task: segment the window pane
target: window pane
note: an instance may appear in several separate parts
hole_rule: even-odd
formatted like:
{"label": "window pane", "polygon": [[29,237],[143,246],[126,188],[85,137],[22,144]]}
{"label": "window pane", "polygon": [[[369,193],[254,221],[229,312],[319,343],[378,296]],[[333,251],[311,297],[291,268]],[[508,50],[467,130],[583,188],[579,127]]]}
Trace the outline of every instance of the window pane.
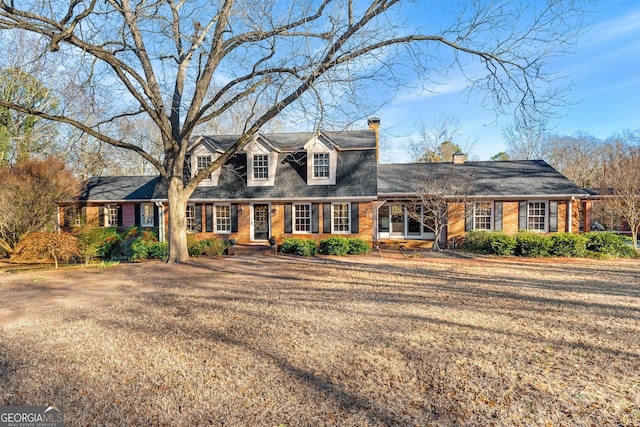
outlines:
{"label": "window pane", "polygon": [[187,205],[186,214],[187,230],[190,232],[195,232],[197,231],[195,225],[195,205]]}
{"label": "window pane", "polygon": [[329,161],[329,153],[314,153],[313,160],[313,170],[314,178],[321,178],[330,176]]}
{"label": "window pane", "polygon": [[491,203],[476,203],[474,209],[474,229],[479,230],[491,230]]}
{"label": "window pane", "polygon": [[154,225],[154,212],[153,205],[151,204],[142,204],[141,215],[142,216],[141,221],[141,225],[144,227],[153,227]]}
{"label": "window pane", "polygon": [[119,206],[116,204],[109,204],[105,206],[105,227],[116,227],[118,224],[118,210]]}
{"label": "window pane", "polygon": [[294,204],[294,232],[310,233],[311,229],[311,208],[309,204]]}
{"label": "window pane", "polygon": [[231,232],[231,220],[230,205],[215,205],[215,231],[219,233],[227,233]]}
{"label": "window pane", "polygon": [[350,231],[349,214],[349,203],[338,203],[333,205],[333,231],[339,233],[347,233]]}
{"label": "window pane", "polygon": [[[205,156],[198,156],[197,159],[197,169],[196,173],[200,172],[201,170],[206,168],[211,162],[212,162],[210,155]],[[211,177],[212,176],[207,177],[210,179]]]}
{"label": "window pane", "polygon": [[390,212],[389,207],[388,205],[384,205],[379,208],[378,213],[378,230],[381,232],[389,232],[389,223],[390,225],[389,216]]}
{"label": "window pane", "polygon": [[269,175],[268,170],[268,155],[264,155],[260,154],[261,155],[253,155],[253,175],[254,179],[268,179]]}
{"label": "window pane", "polygon": [[536,231],[545,231],[546,219],[546,202],[529,202],[528,207],[528,229]]}

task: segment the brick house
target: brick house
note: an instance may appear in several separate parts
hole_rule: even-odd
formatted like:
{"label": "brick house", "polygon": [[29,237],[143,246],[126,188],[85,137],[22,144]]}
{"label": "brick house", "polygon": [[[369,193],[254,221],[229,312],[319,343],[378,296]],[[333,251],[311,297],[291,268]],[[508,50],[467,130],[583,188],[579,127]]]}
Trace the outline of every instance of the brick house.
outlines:
{"label": "brick house", "polygon": [[[332,235],[359,237],[368,241],[391,239],[432,240],[434,235],[408,216],[405,206],[416,201],[410,177],[421,171],[432,177],[451,172],[468,174],[475,181],[468,196],[474,203],[465,203],[459,210],[462,218],[451,218],[443,240],[460,237],[470,229],[502,230],[512,234],[521,229],[530,229],[545,233],[561,231],[579,232],[580,202],[587,194],[543,161],[463,162],[436,164],[378,164],[378,119],[371,119],[367,130],[335,132],[258,134],[222,167],[201,183],[191,196],[187,211],[187,228],[198,238],[236,239],[240,243],[264,243],[271,235],[279,241],[288,237],[322,239]],[[127,228],[134,225],[155,230],[162,240],[167,235],[168,213],[167,189],[157,177],[95,177],[88,180],[77,203],[60,206],[60,224],[71,228],[86,221],[105,227]],[[194,140],[190,147],[185,174],[194,174],[214,160],[236,141],[235,136],[204,136]]]}

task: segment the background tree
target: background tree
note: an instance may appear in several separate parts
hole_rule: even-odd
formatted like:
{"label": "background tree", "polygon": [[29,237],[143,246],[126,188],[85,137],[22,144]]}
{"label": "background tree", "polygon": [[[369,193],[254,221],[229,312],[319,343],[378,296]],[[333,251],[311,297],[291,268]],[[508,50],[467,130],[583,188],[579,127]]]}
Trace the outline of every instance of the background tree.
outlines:
{"label": "background tree", "polygon": [[627,141],[618,139],[609,142],[610,146],[606,157],[602,179],[602,188],[601,192],[603,196],[602,206],[604,210],[616,216],[627,223],[631,231],[634,247],[638,250],[638,233],[640,229],[640,145],[630,145]]}
{"label": "background tree", "polygon": [[32,159],[21,159],[14,165],[10,165],[0,168],[0,217],[0,247],[10,254],[14,251],[15,247],[24,237],[30,233],[55,230],[57,210],[56,202],[69,200],[77,195],[78,185],[76,178],[67,170],[62,162],[50,157],[44,160]]}
{"label": "background tree", "polygon": [[417,141],[411,141],[407,147],[410,155],[413,161],[421,163],[442,162],[451,162],[454,154],[458,152],[467,153],[471,150],[473,143],[468,143],[461,146],[459,141],[463,139],[461,133],[462,125],[459,119],[455,117],[443,114],[428,122],[421,118],[416,124],[419,136]]}
{"label": "background tree", "polygon": [[510,160],[510,156],[505,152],[500,152],[493,156],[492,156],[490,160],[495,161],[503,161]]}
{"label": "background tree", "polygon": [[512,160],[537,160],[545,158],[545,140],[549,132],[548,127],[548,118],[543,116],[521,116],[520,120],[516,120],[509,126],[502,130],[503,139],[507,148],[506,152]]}
{"label": "background tree", "polygon": [[[69,102],[58,115],[14,101],[0,100],[0,106],[73,126],[102,142],[137,153],[154,166],[167,186],[169,203],[169,260],[187,260],[186,203],[198,184],[223,164],[266,125],[280,115],[282,122],[311,122],[316,125],[370,114],[374,105],[362,105],[367,98],[381,106],[390,90],[410,81],[433,81],[454,66],[468,71],[468,85],[485,93],[484,106],[500,112],[539,110],[558,95],[551,85],[557,78],[544,73],[545,57],[565,51],[583,27],[583,1],[540,1],[534,5],[508,1],[423,4],[398,0],[370,0],[368,4],[347,0],[247,1],[121,0],[40,1],[21,2],[0,0],[0,29],[18,29],[42,37],[48,43],[48,54],[70,55],[76,62],[75,86],[91,91],[96,120],[86,121],[88,113]],[[231,107],[240,102],[250,107],[240,120],[241,132],[233,146],[190,180],[183,181],[183,169],[188,144],[198,125],[230,115]],[[158,158],[135,141],[117,132],[117,121],[134,116],[147,116],[158,129],[164,153]],[[416,17],[431,16],[437,7],[444,9],[433,22],[420,22]],[[375,87],[384,88],[373,96],[365,96]]]}

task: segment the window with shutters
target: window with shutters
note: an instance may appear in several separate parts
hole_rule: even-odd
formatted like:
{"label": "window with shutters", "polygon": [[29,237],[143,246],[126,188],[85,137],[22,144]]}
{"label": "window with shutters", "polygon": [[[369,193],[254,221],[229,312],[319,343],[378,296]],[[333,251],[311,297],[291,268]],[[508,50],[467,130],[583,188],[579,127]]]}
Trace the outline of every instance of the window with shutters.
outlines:
{"label": "window with shutters", "polygon": [[302,204],[293,204],[293,233],[311,233],[311,205],[306,203]]}
{"label": "window with shutters", "polygon": [[104,211],[104,227],[118,227],[119,204],[106,204]]}
{"label": "window with shutters", "polygon": [[350,203],[332,203],[332,229],[333,233],[342,234],[346,233],[350,233]]}
{"label": "window with shutters", "polygon": [[481,203],[474,203],[474,211],[473,224],[474,230],[491,230],[491,222],[492,214],[491,203],[485,202]]}
{"label": "window with shutters", "polygon": [[227,204],[228,205],[215,205],[214,216],[215,214],[215,232],[218,233],[227,234],[231,233],[231,206]]}
{"label": "window with shutters", "polygon": [[546,215],[547,211],[546,206],[546,202],[528,202],[527,219],[527,226],[528,230],[537,231],[546,231]]}

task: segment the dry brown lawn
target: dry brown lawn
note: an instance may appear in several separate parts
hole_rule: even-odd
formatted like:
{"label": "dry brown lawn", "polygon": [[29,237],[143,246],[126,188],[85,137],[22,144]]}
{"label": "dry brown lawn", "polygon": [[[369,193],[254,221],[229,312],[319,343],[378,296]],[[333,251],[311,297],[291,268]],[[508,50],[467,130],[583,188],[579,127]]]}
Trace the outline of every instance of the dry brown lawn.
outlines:
{"label": "dry brown lawn", "polygon": [[112,267],[0,274],[0,405],[64,405],[66,425],[277,426],[333,425],[342,426],[466,426],[603,426],[640,426],[640,261],[531,261],[479,259],[386,260],[371,257],[336,259],[301,259],[274,257],[199,259],[187,265],[176,266],[153,262]]}

